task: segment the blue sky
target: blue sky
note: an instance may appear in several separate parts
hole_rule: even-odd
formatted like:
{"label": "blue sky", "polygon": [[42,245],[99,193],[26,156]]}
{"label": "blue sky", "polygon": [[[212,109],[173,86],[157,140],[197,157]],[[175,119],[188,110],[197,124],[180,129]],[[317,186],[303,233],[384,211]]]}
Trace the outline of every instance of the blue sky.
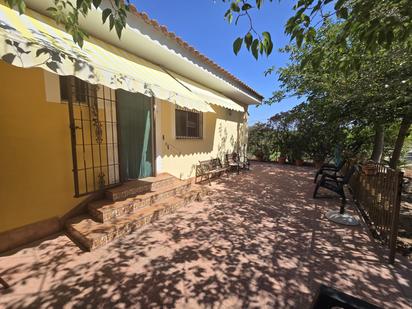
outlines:
{"label": "blue sky", "polygon": [[[239,36],[244,35],[248,25],[246,20],[241,20],[238,26],[228,24],[223,17],[228,5],[220,0],[132,0],[138,10],[147,12],[150,17],[167,26],[169,30],[174,32],[200,51],[245,82],[250,86],[266,97],[270,96],[272,92],[278,88],[277,75],[264,76],[264,70],[271,66],[280,67],[287,63],[287,55],[278,52],[277,49],[288,43],[289,39],[284,33],[284,26],[287,20],[292,14],[293,0],[283,0],[279,2],[275,0],[271,3],[267,0],[262,11],[254,13],[254,26],[259,32],[270,31],[275,45],[274,52],[268,57],[262,57],[257,61],[244,48],[236,57],[232,50],[232,42]],[[294,98],[290,98],[280,103],[270,106],[250,107],[249,112],[249,123],[253,124],[257,121],[265,121],[275,113],[289,109],[299,102]]]}

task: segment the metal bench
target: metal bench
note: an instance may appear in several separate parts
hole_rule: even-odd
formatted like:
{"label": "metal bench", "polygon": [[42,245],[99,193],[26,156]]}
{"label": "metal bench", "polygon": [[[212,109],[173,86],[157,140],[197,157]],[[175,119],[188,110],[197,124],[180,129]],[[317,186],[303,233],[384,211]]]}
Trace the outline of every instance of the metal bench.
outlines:
{"label": "metal bench", "polygon": [[[202,161],[199,161],[199,163],[196,167],[196,173],[195,180],[196,184],[198,182],[198,178],[200,178],[200,182],[207,180],[209,181],[209,184],[211,184],[211,178],[212,178],[223,173],[228,173],[229,167],[230,166],[223,166],[219,158],[215,158],[215,159],[206,160]],[[204,178],[207,177],[207,179]]]}
{"label": "metal bench", "polygon": [[239,175],[240,169],[250,169],[250,163],[245,156],[244,160],[242,161],[238,153],[234,152],[233,153],[225,155],[225,165],[229,167],[231,169],[235,169]]}

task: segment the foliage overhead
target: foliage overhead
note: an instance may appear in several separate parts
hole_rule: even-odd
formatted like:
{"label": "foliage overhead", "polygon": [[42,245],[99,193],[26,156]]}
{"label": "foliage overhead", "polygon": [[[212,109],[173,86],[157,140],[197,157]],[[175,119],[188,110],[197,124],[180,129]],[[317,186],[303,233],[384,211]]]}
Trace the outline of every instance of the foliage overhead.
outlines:
{"label": "foliage overhead", "polygon": [[[299,48],[295,45],[284,48],[290,55],[290,64],[278,70],[281,90],[274,93],[267,103],[271,104],[282,100],[285,96],[290,95],[307,98],[307,101],[327,105],[334,117],[346,121],[356,121],[369,124],[378,122],[388,123],[394,121],[403,115],[412,101],[412,55],[409,51],[406,43],[392,46],[388,49],[381,48],[374,54],[367,53],[365,45],[359,41],[351,41],[351,47],[346,49],[340,47],[332,43],[343,25],[328,23],[319,30],[316,37],[311,43]],[[319,59],[313,57],[321,48],[325,55]],[[335,69],[347,61],[346,67],[341,70]]]}
{"label": "foliage overhead", "polygon": [[[375,0],[296,0],[293,7],[294,15],[289,18],[285,26],[285,32],[298,47],[313,41],[317,35],[318,30],[332,19],[342,24],[333,43],[344,48],[348,46],[348,39],[357,39],[364,43],[366,49],[370,52],[374,52],[383,47],[388,48],[395,44],[408,41],[412,34],[412,5],[410,0],[393,0],[389,1]],[[244,37],[240,37],[234,40],[233,49],[236,55],[244,44],[257,60],[259,54],[270,55],[274,47],[269,30],[259,33],[254,26],[254,21],[260,17],[251,14],[253,10],[258,11],[265,9],[263,0],[221,0],[229,5],[225,15],[227,22],[238,24],[240,19],[245,19],[248,24]],[[274,2],[273,0],[269,0],[266,2]]]}
{"label": "foliage overhead", "polygon": [[[356,38],[364,43],[367,50],[373,52],[382,47],[389,48],[393,43],[406,42],[412,35],[412,6],[410,0],[393,0],[389,1],[375,0],[296,0],[293,7],[294,15],[289,18],[285,26],[285,31],[295,43],[299,47],[314,40],[320,27],[332,19],[341,22],[343,26],[336,37],[334,44],[344,47],[348,45],[348,39]],[[225,19],[230,23],[238,24],[241,19],[245,19],[248,24],[245,35],[234,40],[233,45],[233,52],[238,54],[243,45],[257,60],[260,55],[270,55],[274,47],[274,43],[269,29],[259,32],[254,25],[255,18],[260,18],[251,12],[267,9],[264,5],[264,0],[221,0],[229,6],[224,15]],[[102,0],[53,0],[53,5],[47,9],[54,19],[65,27],[66,31],[72,35],[74,42],[82,46],[87,34],[80,26],[79,18],[87,16],[92,8],[97,8],[102,4]],[[126,24],[127,13],[130,9],[130,0],[109,0],[110,6],[102,10],[102,24],[108,23],[111,31],[114,27],[119,39]],[[5,0],[10,7],[17,8],[21,15],[26,11],[25,0]],[[267,0],[267,2],[275,2],[272,0]]]}
{"label": "foliage overhead", "polygon": [[[53,5],[48,8],[47,10],[58,24],[62,24],[67,32],[72,35],[73,41],[81,47],[83,46],[84,40],[88,35],[80,26],[80,17],[86,17],[93,7],[97,9],[102,3],[102,0],[78,0],[74,1],[68,0],[53,0]],[[108,21],[110,30],[114,28],[119,38],[121,38],[122,31],[126,26],[126,22],[127,14],[130,10],[130,0],[109,0],[110,7],[104,8],[101,14],[103,25]],[[24,14],[26,7],[25,0],[6,0],[8,5],[13,8],[17,8],[20,14]]]}

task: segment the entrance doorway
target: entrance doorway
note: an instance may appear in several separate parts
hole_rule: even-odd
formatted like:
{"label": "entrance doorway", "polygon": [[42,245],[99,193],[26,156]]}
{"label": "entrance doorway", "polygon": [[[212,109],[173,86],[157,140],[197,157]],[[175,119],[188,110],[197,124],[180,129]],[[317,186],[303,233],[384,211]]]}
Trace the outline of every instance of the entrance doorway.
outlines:
{"label": "entrance doorway", "polygon": [[116,95],[118,107],[118,120],[120,127],[120,145],[119,149],[120,153],[120,175],[123,182],[133,179],[137,179],[146,177],[153,176],[153,105],[151,98],[139,93],[133,93],[122,90],[117,90]]}

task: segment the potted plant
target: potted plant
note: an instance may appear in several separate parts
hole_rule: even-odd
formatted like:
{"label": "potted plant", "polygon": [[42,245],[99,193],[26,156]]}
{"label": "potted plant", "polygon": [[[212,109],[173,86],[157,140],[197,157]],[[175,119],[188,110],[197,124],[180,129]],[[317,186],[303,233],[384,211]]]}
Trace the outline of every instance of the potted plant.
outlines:
{"label": "potted plant", "polygon": [[313,162],[314,166],[316,169],[320,169],[323,165],[325,161],[325,156],[319,153],[313,156]]}
{"label": "potted plant", "polygon": [[279,149],[279,153],[278,160],[277,160],[279,164],[286,164],[287,157],[288,151],[287,152],[287,147],[284,143],[278,145]]}
{"label": "potted plant", "polygon": [[277,160],[278,163],[281,164],[286,164],[286,156],[282,155],[280,155]]}
{"label": "potted plant", "polygon": [[304,144],[300,137],[301,136],[296,135],[291,138],[290,145],[291,153],[291,157],[295,164],[295,165],[300,166],[302,166],[304,162],[303,159],[304,150],[303,147]]}
{"label": "potted plant", "polygon": [[263,159],[264,155],[262,150],[259,149],[255,151],[254,154],[255,157],[257,161],[263,161]]}
{"label": "potted plant", "polygon": [[269,124],[273,131],[273,138],[277,153],[279,153],[277,160],[278,164],[285,164],[290,154],[289,144],[290,138],[290,134],[289,123],[290,121],[288,117],[290,112],[283,112],[277,114],[270,118],[270,124]]}
{"label": "potted plant", "polygon": [[313,162],[314,166],[316,169],[320,169],[323,165],[324,164],[324,160],[316,159],[318,160],[314,160]]}
{"label": "potted plant", "polygon": [[313,160],[314,167],[318,169],[321,168],[329,154],[329,152],[327,148],[323,145],[320,143],[312,146],[311,153],[310,153]]}
{"label": "potted plant", "polygon": [[303,166],[304,162],[304,160],[302,159],[295,159],[295,162],[296,166]]}

